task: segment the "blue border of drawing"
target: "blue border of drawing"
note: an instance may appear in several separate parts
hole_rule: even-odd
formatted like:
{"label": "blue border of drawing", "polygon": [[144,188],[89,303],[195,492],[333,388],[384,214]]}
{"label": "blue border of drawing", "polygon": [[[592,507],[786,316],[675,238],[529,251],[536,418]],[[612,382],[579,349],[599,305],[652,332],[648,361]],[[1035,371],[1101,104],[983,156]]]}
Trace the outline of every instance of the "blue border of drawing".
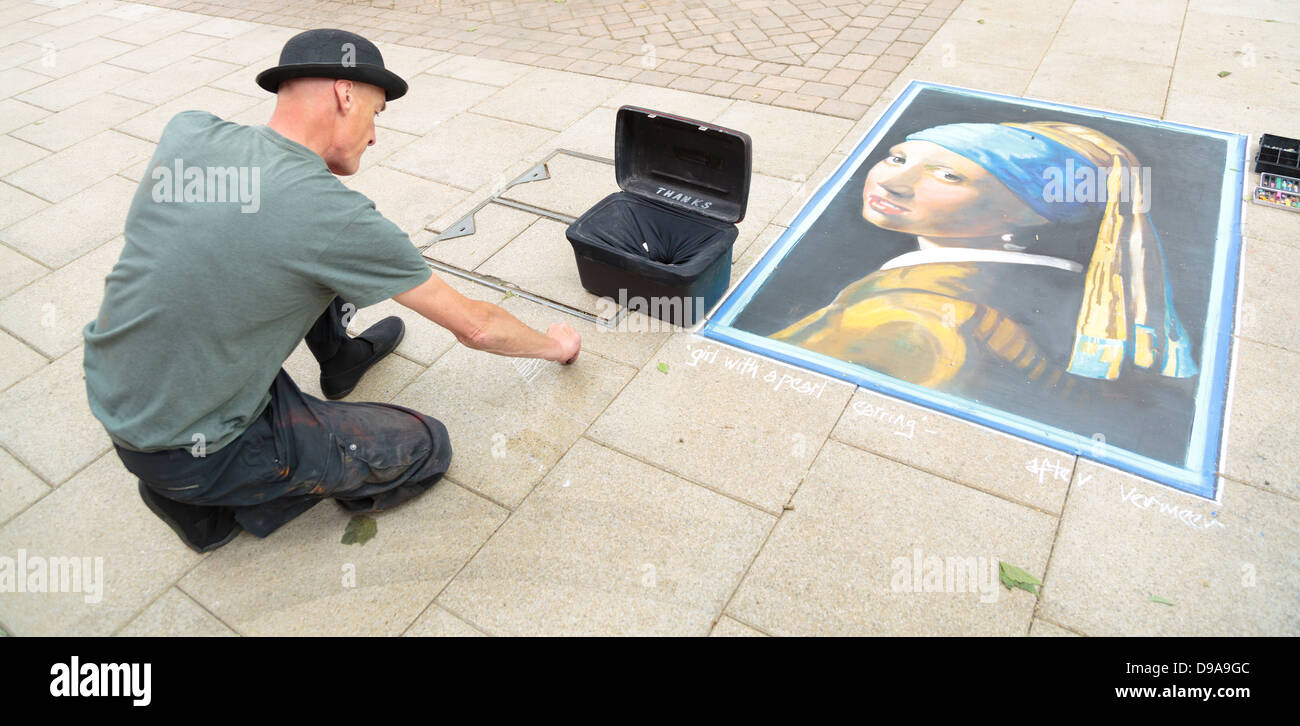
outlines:
{"label": "blue border of drawing", "polygon": [[[701,332],[704,336],[824,374],[1127,471],[1211,500],[1216,498],[1233,316],[1240,259],[1240,224],[1245,162],[1246,136],[1141,117],[913,80],[865,135],[854,150],[802,209],[792,223],[716,310]],[[1192,433],[1184,467],[1178,467],[1067,431],[932,389],[914,385],[856,365],[738,329],[730,325],[784,257],[796,245],[885,133],[922,90],[934,89],[1039,108],[1067,110],[1086,115],[1202,135],[1223,140],[1227,146],[1208,309],[1206,319]]]}

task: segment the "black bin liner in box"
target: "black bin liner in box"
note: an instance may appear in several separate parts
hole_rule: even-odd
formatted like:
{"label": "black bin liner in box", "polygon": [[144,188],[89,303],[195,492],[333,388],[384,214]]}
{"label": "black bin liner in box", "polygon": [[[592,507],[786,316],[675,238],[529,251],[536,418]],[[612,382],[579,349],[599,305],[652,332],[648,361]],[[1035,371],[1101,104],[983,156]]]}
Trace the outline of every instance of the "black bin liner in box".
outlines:
{"label": "black bin liner in box", "polygon": [[621,191],[604,198],[573,223],[565,233],[573,247],[583,287],[592,293],[616,300],[620,305],[679,325],[692,326],[723,296],[729,284],[732,248],[738,233],[735,223],[744,217],[750,174],[750,139],[740,132],[625,105],[619,112],[616,135],[616,174]]}

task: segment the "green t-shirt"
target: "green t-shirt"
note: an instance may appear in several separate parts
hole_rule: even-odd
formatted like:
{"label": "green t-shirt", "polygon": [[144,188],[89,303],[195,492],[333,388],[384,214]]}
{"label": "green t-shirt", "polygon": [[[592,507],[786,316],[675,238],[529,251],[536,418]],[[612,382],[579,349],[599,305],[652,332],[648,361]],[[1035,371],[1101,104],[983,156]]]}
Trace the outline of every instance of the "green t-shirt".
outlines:
{"label": "green t-shirt", "polygon": [[316,153],[264,126],[251,127],[224,121],[209,113],[188,110],[170,120],[134,197],[125,224],[125,247],[105,282],[105,294],[97,318],[84,327],[84,366],[90,408],[119,446],[143,452],[203,444],[214,452],[241,434],[268,405],[270,387],[281,366],[336,295],[360,309],[409,290],[428,279],[432,273],[406,234],[379,213],[370,199],[344,186]]}

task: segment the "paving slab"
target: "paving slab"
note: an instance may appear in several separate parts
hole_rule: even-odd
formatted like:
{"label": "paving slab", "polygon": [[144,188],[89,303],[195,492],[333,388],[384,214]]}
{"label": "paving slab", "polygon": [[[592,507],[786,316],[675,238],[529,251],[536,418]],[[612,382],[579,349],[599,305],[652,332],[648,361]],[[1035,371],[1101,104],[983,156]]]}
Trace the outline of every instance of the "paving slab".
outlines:
{"label": "paving slab", "polygon": [[1046,567],[1057,520],[1052,517],[830,440],[807,477],[728,606],[727,613],[775,635],[822,636],[899,635],[1024,635],[1034,613],[1035,597],[1021,590],[1007,591],[997,579],[998,562],[1005,561],[1040,576]]}
{"label": "paving slab", "polygon": [[[102,426],[89,410],[82,367],[83,353],[80,346],[0,393],[0,443],[48,483],[57,486],[111,447],[111,443]],[[42,411],[41,416],[34,418],[30,415],[34,411]]]}
{"label": "paving slab", "polygon": [[[69,576],[68,587],[42,592],[0,592],[0,619],[14,636],[106,636],[117,630],[201,558],[186,547],[167,525],[150,512],[139,496],[137,479],[124,468],[115,453],[109,452],[98,457],[93,464],[0,528],[0,551],[15,559],[22,549],[31,567],[31,558],[91,558],[90,566],[82,571],[98,575],[82,582],[79,591],[72,591],[75,582]],[[97,567],[94,558],[101,558]]]}
{"label": "paving slab", "polygon": [[[1119,23],[1126,22],[1176,24],[1181,23],[1188,10],[1193,8],[1197,0],[1193,0],[1190,6],[1187,0],[1150,0],[1149,2],[1133,3],[1106,2],[1086,3],[1074,3],[1070,9],[1070,16],[1075,17],[1103,18]],[[1241,5],[1245,3],[1233,3],[1229,5]]]}
{"label": "paving slab", "polygon": [[742,251],[738,251],[733,248],[733,258],[730,279],[730,284],[733,288],[747,275],[771,246],[786,232],[786,227],[774,224],[766,226],[755,240],[748,244]]}
{"label": "paving slab", "polygon": [[113,58],[112,65],[146,73],[150,73],[170,67],[185,58],[223,42],[219,38],[186,32],[179,32],[168,35]]}
{"label": "paving slab", "polygon": [[[385,160],[384,165],[415,175],[472,191],[498,177],[503,177],[506,169],[518,159],[532,157],[536,149],[552,137],[552,132],[534,127],[465,112],[441,124],[438,131],[408,145]],[[501,178],[500,187],[510,180]]]}
{"label": "paving slab", "polygon": [[[1287,246],[1294,248],[1300,247],[1300,237],[1290,233],[1288,223],[1293,222],[1295,213],[1287,210],[1272,208],[1250,202],[1242,204],[1243,235],[1250,239]],[[1251,146],[1250,156],[1252,160],[1245,163],[1253,165],[1253,155],[1256,149],[1260,133],[1249,134],[1256,140]],[[1257,129],[1277,129],[1278,125],[1271,125],[1266,121],[1253,126]],[[1263,118],[1282,118],[1280,111],[1275,113],[1271,108]],[[1251,183],[1246,188],[1246,193],[1252,193],[1255,184]]]}
{"label": "paving slab", "polygon": [[365,195],[374,202],[377,210],[407,233],[412,234],[422,229],[445,209],[464,199],[468,195],[465,190],[434,182],[414,176],[380,165],[376,165],[344,180],[348,187]]}
{"label": "paving slab", "polygon": [[0,72],[0,98],[7,98],[16,96],[47,83],[51,80],[50,76],[20,68],[10,68]]}
{"label": "paving slab", "polygon": [[1260,240],[1244,239],[1243,297],[1236,334],[1255,341],[1266,343],[1300,353],[1300,332],[1292,322],[1300,318],[1300,303],[1294,295],[1295,280],[1300,279],[1300,248]]}
{"label": "paving slab", "polygon": [[1230,15],[1263,20],[1276,20],[1280,18],[1294,17],[1294,7],[1286,0],[1245,0],[1241,2],[1226,4],[1210,0],[1190,0],[1188,10],[1199,13]]}
{"label": "paving slab", "polygon": [[505,518],[508,512],[445,479],[417,498],[393,510],[373,515],[378,530],[374,538],[361,545],[340,543],[351,515],[330,501],[323,502],[262,540],[245,533],[212,554],[177,583],[181,590],[243,635],[399,635],[408,627]]}
{"label": "paving slab", "polygon": [[34,162],[4,177],[5,182],[50,202],[60,202],[128,167],[151,158],[155,145],[110,129],[58,152]]}
{"label": "paving slab", "polygon": [[[50,487],[29,471],[24,465],[0,448],[0,524],[3,524],[51,491]],[[0,340],[0,351],[8,353],[8,344],[4,339],[9,336],[2,336]]]}
{"label": "paving slab", "polygon": [[1297,61],[1300,62],[1300,46],[1294,41],[1296,24],[1300,20],[1293,9],[1267,20],[1192,11],[1188,11],[1183,31],[1183,42],[1198,50],[1181,55],[1171,81],[1171,88],[1201,93],[1241,104],[1267,99],[1278,92],[1293,92]]}
{"label": "paving slab", "polygon": [[500,87],[508,86],[529,73],[533,69],[525,65],[504,61],[453,54],[449,54],[429,68],[426,72],[457,79]]}
{"label": "paving slab", "polygon": [[[1170,66],[1152,64],[1084,54],[1059,49],[1054,46],[1043,59],[1025,92],[1026,96],[1105,110],[1111,110],[1159,117],[1163,111],[1171,70]],[[1127,80],[1124,84],[1114,84],[1113,79],[1121,72]]]}
{"label": "paving slab", "polygon": [[388,106],[376,119],[377,126],[422,136],[430,133],[439,125],[473,106],[498,90],[494,86],[425,74],[408,77],[409,93]]}
{"label": "paving slab", "polygon": [[565,149],[589,154],[611,160],[615,159],[616,108],[601,106],[592,110],[559,134],[541,148],[542,156],[556,149]]}
{"label": "paving slab", "polygon": [[1039,619],[1035,619],[1031,625],[1029,633],[1030,637],[1079,637],[1077,634],[1045,620]]}
{"label": "paving slab", "polygon": [[244,64],[236,70],[205,85],[262,99],[273,96],[256,84],[255,79],[262,71],[278,65],[279,50],[275,50],[249,63]]}
{"label": "paving slab", "polygon": [[[376,128],[376,143],[362,155],[357,172],[351,177],[342,178],[345,183],[374,167],[380,166],[384,160],[397,151],[419,138],[415,135],[388,129]],[[265,124],[271,117],[276,105],[276,97],[268,94],[261,103],[244,112],[240,115],[244,120],[238,122],[252,125]]]}
{"label": "paving slab", "polygon": [[[979,58],[958,56],[954,46],[944,50],[940,45],[936,52],[928,52],[937,47],[929,44],[924,54],[916,59],[899,74],[897,83],[904,83],[913,79],[1018,96],[1023,96],[1034,74],[1034,69],[1017,68],[981,62]],[[880,97],[891,100],[897,95],[888,91]],[[855,142],[864,135],[859,132],[850,134]],[[875,115],[869,112],[863,117],[875,119]]]}
{"label": "paving slab", "polygon": [[[1014,23],[1020,27],[1043,32],[1055,32],[1063,20],[1076,4],[1071,0],[963,0],[951,13],[950,18],[977,23],[981,20],[987,22]],[[1132,8],[1125,8],[1131,12]]]}
{"label": "paving slab", "polygon": [[205,48],[195,54],[214,59],[235,64],[247,64],[265,56],[268,52],[280,49],[289,38],[301,32],[300,30],[259,24],[257,28],[220,43]]}
{"label": "paving slab", "polygon": [[[407,44],[384,43],[381,51],[385,66],[401,77],[408,80],[419,76],[448,58],[451,54],[424,48],[417,47]],[[409,98],[409,89],[407,94],[402,100]],[[271,65],[278,65],[278,61]]]}
{"label": "paving slab", "polygon": [[[97,247],[122,231],[130,201],[136,190],[137,185],[119,176],[111,176],[0,231],[0,241],[29,257],[51,268],[59,267]],[[49,230],[58,229],[59,235],[50,235]]]}
{"label": "paving slab", "polygon": [[144,15],[123,26],[103,33],[104,37],[139,45],[144,45],[160,37],[186,30],[208,20],[205,16],[175,10],[152,8],[158,12]]}
{"label": "paving slab", "polygon": [[52,114],[48,110],[10,98],[5,98],[0,101],[0,133],[7,133],[35,122]]}
{"label": "paving slab", "polygon": [[419,617],[403,635],[405,637],[486,637],[484,633],[480,631],[438,605],[434,603]]}
{"label": "paving slab", "polygon": [[[0,230],[24,219],[49,206],[49,203],[11,185],[0,182]],[[28,276],[23,270],[11,268],[0,273],[0,279],[13,284],[9,281],[21,279]],[[9,289],[4,282],[0,282],[0,296]],[[16,253],[0,250],[0,256],[12,256],[17,257]],[[36,264],[26,260],[26,267]],[[14,260],[21,268],[25,263]],[[0,146],[5,143],[0,140]]]}
{"label": "paving slab", "polygon": [[788,178],[782,178],[756,173],[751,175],[749,195],[744,219],[737,225],[738,235],[732,251],[742,253],[770,223],[785,224],[784,220],[776,219],[778,212],[788,204],[792,197],[808,189],[808,176],[801,173]]}
{"label": "paving slab", "polygon": [[100,133],[149,109],[150,104],[113,94],[105,93],[93,97],[58,113],[47,115],[19,128],[10,131],[10,135],[52,151],[60,151]]}
{"label": "paving slab", "polygon": [[503,192],[502,197],[573,217],[579,217],[605,197],[619,190],[613,165],[559,153],[545,164],[550,178],[516,185]]}
{"label": "paving slab", "polygon": [[579,441],[438,598],[438,603],[490,633],[502,635],[706,635],[776,518],[583,439]]}
{"label": "paving slab", "polygon": [[622,82],[541,68],[537,68],[472,107],[475,113],[557,131],[561,131],[596,107],[602,104],[623,86]]}
{"label": "paving slab", "polygon": [[467,270],[473,270],[495,254],[528,227],[540,219],[537,215],[496,204],[489,204],[474,215],[475,232],[471,235],[433,242],[425,251],[425,257]]}
{"label": "paving slab", "polygon": [[102,301],[105,278],[117,262],[124,244],[123,238],[119,236],[75,261],[25,287],[16,293],[0,300],[0,325],[51,360],[82,344],[82,330],[98,313]]}
{"label": "paving slab", "polygon": [[1019,17],[1031,17],[1030,12],[1016,18],[982,19],[950,18],[930,39],[928,46],[950,51],[952,57],[961,61],[969,60],[989,64],[1031,70],[1039,65],[1052,42],[1055,29],[1050,28],[1050,20],[1036,27],[1032,21],[1025,22]]}
{"label": "paving slab", "polygon": [[208,18],[189,28],[187,32],[208,35],[225,39],[230,39],[257,28],[259,24],[228,18]]}
{"label": "paving slab", "polygon": [[739,622],[733,618],[724,615],[720,617],[710,633],[710,637],[767,637],[765,634]]}
{"label": "paving slab", "polygon": [[238,635],[177,588],[171,587],[115,635],[127,637],[230,637]]}
{"label": "paving slab", "polygon": [[161,104],[230,74],[239,69],[236,65],[206,58],[188,57],[168,64],[114,90],[114,94],[153,104]]}
{"label": "paving slab", "polygon": [[171,100],[114,127],[118,130],[141,139],[157,143],[166,124],[178,113],[189,110],[204,110],[224,119],[234,115],[256,104],[257,100],[245,95],[208,87],[200,87]]}
{"label": "paving slab", "polygon": [[[61,111],[104,92],[113,90],[143,76],[141,72],[106,64],[99,64],[54,80],[28,85],[29,90],[16,96],[18,100],[52,111]],[[0,79],[0,89],[6,85]],[[0,95],[10,95],[0,90]],[[14,73],[13,69],[4,73]]]}
{"label": "paving slab", "polygon": [[38,46],[28,43],[19,42],[6,45],[0,40],[0,70],[5,70],[23,65],[34,59],[40,58],[45,55],[45,51]]}
{"label": "paving slab", "polygon": [[843,119],[811,115],[792,110],[767,106],[746,101],[737,101],[716,118],[716,122],[725,127],[744,131],[752,138],[752,162],[754,172],[791,180],[800,175],[806,180],[852,126],[852,122]]}
{"label": "paving slab", "polygon": [[1051,46],[1085,55],[1162,66],[1173,66],[1183,26],[1183,15],[1170,13],[1156,18],[1144,20],[1129,16],[1118,22],[1115,18],[1089,11],[1089,3],[1082,3],[1078,12],[1072,11],[1064,20]]}
{"label": "paving slab", "polygon": [[9,174],[22,169],[28,165],[47,157],[50,152],[38,146],[7,136],[0,136],[0,154],[3,154],[3,158],[0,162],[0,174]]}
{"label": "paving slab", "polygon": [[672,333],[682,329],[636,311],[626,312],[624,318],[614,327],[599,325],[518,296],[513,296],[502,303],[502,307],[533,328],[543,332],[553,323],[569,324],[581,337],[582,351],[590,352],[635,368],[640,368],[664,343]]}
{"label": "paving slab", "polygon": [[[89,2],[77,3],[70,0],[46,0],[35,4],[43,6],[40,22],[57,27],[63,27],[85,19],[91,16],[107,13],[120,8],[122,4],[113,0],[93,0]],[[51,11],[50,8],[59,8]]]}
{"label": "paving slab", "polygon": [[592,426],[589,436],[600,443],[775,514],[789,500],[850,397],[852,386],[752,355],[694,335],[679,334],[672,337]]}
{"label": "paving slab", "polygon": [[25,67],[35,72],[55,77],[61,77],[135,50],[133,45],[100,37],[95,37],[70,47],[60,47],[47,41],[39,43],[33,42],[26,45],[38,48],[39,52]]}
{"label": "paving slab", "polygon": [[[1228,480],[1219,503],[1190,496],[1090,462],[1080,464],[1062,519],[1061,528],[1044,583],[1042,615],[1087,635],[1201,636],[1294,635],[1300,632],[1300,617],[1294,605],[1300,594],[1300,571],[1295,566],[1294,544],[1300,536],[1300,502]],[[1172,606],[1151,600],[1152,596],[1172,602]]]}
{"label": "paving slab", "polygon": [[[14,47],[27,39],[47,31],[50,27],[43,24],[26,20],[10,20],[8,15],[2,16],[4,24],[0,32],[0,45],[5,45],[9,47]],[[40,48],[36,45],[28,43],[27,46],[33,48]],[[10,67],[20,63],[13,63]]]}
{"label": "paving slab", "polygon": [[516,507],[631,378],[634,369],[593,354],[582,355],[570,367],[533,359],[506,359],[456,345],[441,356],[432,366],[391,401],[440,419],[449,431],[454,454],[448,474],[458,482],[510,508]]}
{"label": "paving slab", "polygon": [[[276,106],[276,97],[268,94],[259,99],[256,103],[224,118],[228,121],[253,126],[264,125],[268,122],[272,115]],[[368,154],[363,156],[358,169],[358,173],[374,165],[377,160],[373,158],[367,159]],[[385,142],[396,141],[400,138],[396,132],[385,132],[383,138]],[[401,134],[409,140],[415,138]]]}
{"label": "paving slab", "polygon": [[1278,384],[1279,377],[1300,363],[1300,355],[1273,346],[1236,338],[1236,361],[1231,384],[1227,429],[1228,444],[1221,470],[1232,478],[1300,499],[1300,452],[1294,444],[1300,440],[1300,427],[1294,415],[1297,404],[1296,388]]}
{"label": "paving slab", "polygon": [[585,290],[582,286],[572,247],[565,236],[567,225],[545,218],[536,221],[485,262],[475,268],[475,272],[507,281],[526,291],[605,319],[612,317],[614,310],[612,305],[601,302],[601,298]]}
{"label": "paving slab", "polygon": [[859,388],[832,433],[833,438],[896,461],[1059,516],[1065,499],[1077,457],[868,390]]}
{"label": "paving slab", "polygon": [[[51,46],[57,48],[69,48],[128,24],[126,20],[96,13],[62,25],[29,38],[28,42],[44,46]],[[35,18],[37,22],[44,24],[56,13]]]}
{"label": "paving slab", "polygon": [[734,99],[708,95],[637,83],[629,83],[605,100],[603,105],[608,108],[617,109],[625,104],[704,121],[714,121],[734,103]]}

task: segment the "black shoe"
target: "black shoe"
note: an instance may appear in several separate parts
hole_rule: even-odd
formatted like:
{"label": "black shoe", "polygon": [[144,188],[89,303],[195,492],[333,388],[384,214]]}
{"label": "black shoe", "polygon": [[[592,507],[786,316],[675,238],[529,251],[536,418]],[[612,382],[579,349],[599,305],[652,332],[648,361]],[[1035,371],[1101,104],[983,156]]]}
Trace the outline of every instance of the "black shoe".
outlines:
{"label": "black shoe", "polygon": [[233,508],[221,506],[207,506],[193,505],[168,499],[156,493],[140,479],[139,492],[144,502],[149,509],[172,528],[184,543],[196,552],[202,554],[216,549],[230,542],[242,531],[242,527],[236,522]]}
{"label": "black shoe", "polygon": [[366,371],[372,366],[396,348],[404,337],[405,327],[403,321],[398,316],[390,316],[371,326],[354,339],[368,342],[373,350],[372,354],[367,358],[342,371],[328,370],[328,364],[322,366],[320,381],[322,391],[327,399],[334,400],[343,398],[350,394]]}

